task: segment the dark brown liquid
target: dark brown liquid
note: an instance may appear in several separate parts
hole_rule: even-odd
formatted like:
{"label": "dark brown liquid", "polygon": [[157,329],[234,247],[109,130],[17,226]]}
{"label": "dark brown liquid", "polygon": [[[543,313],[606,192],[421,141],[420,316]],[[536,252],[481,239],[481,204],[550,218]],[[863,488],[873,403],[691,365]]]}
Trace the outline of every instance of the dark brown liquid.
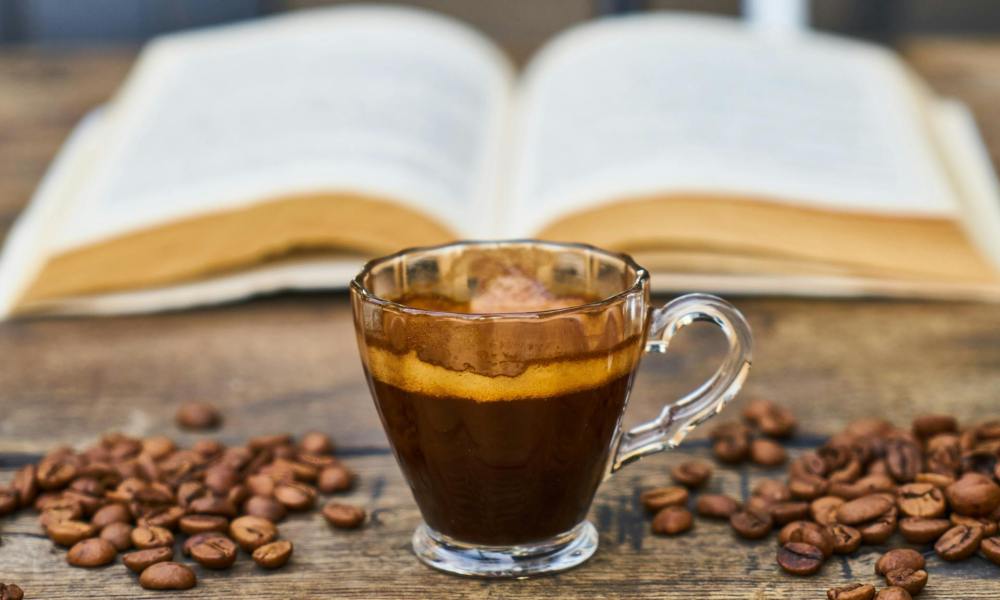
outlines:
{"label": "dark brown liquid", "polygon": [[543,540],[569,530],[583,520],[605,471],[612,440],[622,413],[632,377],[630,373],[594,388],[546,398],[480,402],[463,398],[430,396],[409,392],[370,377],[379,412],[397,458],[427,523],[439,532],[460,541],[485,545],[510,545]]}

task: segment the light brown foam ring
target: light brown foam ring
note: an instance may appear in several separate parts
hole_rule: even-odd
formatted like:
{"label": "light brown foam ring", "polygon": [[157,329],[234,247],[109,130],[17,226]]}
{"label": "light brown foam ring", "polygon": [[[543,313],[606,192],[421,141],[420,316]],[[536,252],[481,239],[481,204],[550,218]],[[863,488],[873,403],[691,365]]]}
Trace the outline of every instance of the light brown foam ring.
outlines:
{"label": "light brown foam ring", "polygon": [[639,343],[617,349],[604,356],[529,365],[517,376],[491,376],[465,371],[455,371],[420,360],[414,350],[402,356],[377,347],[369,346],[367,353],[367,365],[371,375],[382,382],[407,391],[432,396],[466,398],[480,402],[505,401],[545,398],[595,388],[629,373],[636,366],[641,350]]}

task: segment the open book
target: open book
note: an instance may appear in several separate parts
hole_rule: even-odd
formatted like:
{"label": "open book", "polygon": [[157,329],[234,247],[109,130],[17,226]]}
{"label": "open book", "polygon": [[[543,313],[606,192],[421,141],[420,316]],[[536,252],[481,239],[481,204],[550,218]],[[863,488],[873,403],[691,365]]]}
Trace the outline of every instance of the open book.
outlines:
{"label": "open book", "polygon": [[534,237],[580,241],[631,253],[654,274],[654,289],[813,295],[868,295],[1000,299],[1000,201],[993,171],[971,120],[961,106],[938,99],[891,53],[876,46],[817,34],[765,38],[730,20],[672,14],[649,14],[598,21],[572,29],[550,42],[519,75],[497,47],[467,26],[433,14],[403,8],[347,7],[301,13],[160,38],[149,45],[114,100],[84,121],[66,144],[7,242],[0,269],[0,310],[3,314],[147,311],[223,301],[281,289],[343,288],[366,257],[458,238]]}

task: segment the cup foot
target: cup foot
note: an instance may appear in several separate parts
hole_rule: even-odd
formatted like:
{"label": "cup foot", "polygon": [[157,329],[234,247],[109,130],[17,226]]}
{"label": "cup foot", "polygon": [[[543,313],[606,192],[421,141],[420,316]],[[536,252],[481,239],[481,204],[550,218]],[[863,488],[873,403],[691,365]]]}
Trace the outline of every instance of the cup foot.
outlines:
{"label": "cup foot", "polygon": [[420,560],[431,567],[450,573],[469,576],[500,578],[523,578],[566,570],[578,566],[593,555],[598,545],[598,537],[595,527],[588,521],[584,521],[568,532],[555,538],[534,544],[497,547],[486,547],[463,544],[449,539],[423,523],[415,531],[412,540],[413,551]]}

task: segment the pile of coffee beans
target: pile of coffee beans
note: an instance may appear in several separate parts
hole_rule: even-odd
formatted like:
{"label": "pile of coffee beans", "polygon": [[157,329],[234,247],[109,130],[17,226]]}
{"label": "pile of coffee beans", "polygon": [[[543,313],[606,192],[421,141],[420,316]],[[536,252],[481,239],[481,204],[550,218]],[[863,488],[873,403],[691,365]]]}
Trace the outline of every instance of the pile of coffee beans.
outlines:
{"label": "pile of coffee beans", "polygon": [[[32,506],[39,514],[39,524],[56,546],[67,547],[66,560],[71,566],[89,568],[111,564],[122,553],[122,563],[138,576],[139,585],[149,590],[181,590],[196,586],[197,575],[190,565],[174,560],[178,546],[182,554],[205,569],[219,570],[232,568],[242,549],[261,568],[272,569],[284,566],[293,554],[293,543],[280,538],[277,525],[288,513],[313,509],[319,495],[346,491],[352,487],[356,476],[333,455],[334,445],[327,435],[313,431],[296,440],[287,433],[250,438],[246,446],[228,447],[209,439],[198,440],[191,448],[181,449],[167,436],[138,439],[114,433],[103,436],[98,443],[79,452],[65,446],[49,452],[38,464],[27,465],[16,472],[9,486],[0,488],[0,516]],[[321,512],[334,528],[357,528],[366,520],[364,509],[330,500]],[[199,406],[177,415],[193,428],[217,425],[220,419],[214,409]],[[0,600],[20,600],[23,594],[15,584],[0,584]]]}
{"label": "pile of coffee beans", "polygon": [[[701,518],[727,519],[735,534],[749,540],[763,539],[778,529],[777,565],[795,576],[816,574],[832,554],[852,554],[863,545],[883,545],[898,531],[905,541],[916,546],[931,544],[941,560],[959,561],[978,553],[1000,566],[1000,484],[1000,420],[960,428],[955,418],[945,415],[924,415],[914,420],[909,429],[901,429],[880,418],[855,421],[816,450],[802,453],[788,464],[786,480],[765,479],[757,484],[746,504],[725,494],[699,494],[693,508]],[[748,459],[764,467],[785,463],[784,455],[759,444],[789,437],[795,429],[795,418],[787,409],[765,400],[755,400],[744,409],[743,422],[724,422],[712,430],[713,454],[721,463],[736,464]],[[639,500],[653,515],[652,532],[669,536],[691,530],[694,515],[688,510],[689,492],[703,487],[712,475],[712,465],[694,461],[674,466],[670,476],[677,485],[644,491]],[[829,600],[909,599],[925,588],[928,578],[922,554],[912,549],[892,549],[880,558],[875,572],[884,578],[886,587],[877,592],[874,584],[854,583],[827,591]]]}

